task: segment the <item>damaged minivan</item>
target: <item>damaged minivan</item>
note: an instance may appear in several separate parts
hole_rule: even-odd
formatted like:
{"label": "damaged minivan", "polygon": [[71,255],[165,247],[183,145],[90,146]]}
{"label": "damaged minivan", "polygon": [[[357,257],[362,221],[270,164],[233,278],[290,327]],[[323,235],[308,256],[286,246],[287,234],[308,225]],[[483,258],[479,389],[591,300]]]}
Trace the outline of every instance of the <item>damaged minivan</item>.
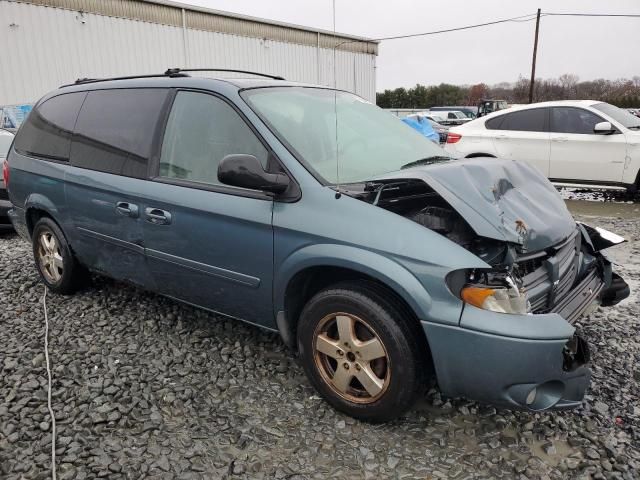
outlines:
{"label": "damaged minivan", "polygon": [[630,294],[626,282],[613,271],[606,249],[625,240],[598,227],[575,222],[551,183],[527,163],[494,159],[452,161],[442,149],[394,117],[351,93],[278,79],[215,79],[189,76],[188,71],[174,69],[153,77],[78,81],[41,98],[20,129],[2,171],[13,207],[9,214],[17,231],[32,242],[36,269],[50,291],[68,295],[89,283],[91,271],[274,331],[298,354],[310,382],[332,406],[359,419],[386,421],[403,414],[434,379],[444,396],[462,396],[506,407],[539,410],[579,406],[589,384],[589,346],[571,324],[595,308],[615,305]]}

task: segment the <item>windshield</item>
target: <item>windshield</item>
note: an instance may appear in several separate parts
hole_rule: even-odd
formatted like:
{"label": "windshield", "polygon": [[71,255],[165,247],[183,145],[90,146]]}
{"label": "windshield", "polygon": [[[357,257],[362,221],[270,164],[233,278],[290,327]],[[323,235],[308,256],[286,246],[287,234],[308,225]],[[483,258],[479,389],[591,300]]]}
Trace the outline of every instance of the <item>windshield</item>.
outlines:
{"label": "windshield", "polygon": [[12,141],[14,137],[13,135],[5,134],[4,135],[1,131],[0,134],[0,158],[6,158],[8,152]]}
{"label": "windshield", "polygon": [[[447,161],[447,154],[437,145],[391,114],[352,94],[328,89],[296,87],[274,87],[249,90],[242,93],[245,100],[293,152],[304,165],[330,184],[363,182],[379,175],[398,170],[409,163],[436,158],[432,161]],[[337,166],[336,153],[340,161]]]}
{"label": "windshield", "polygon": [[640,127],[640,118],[637,117],[628,112],[613,105],[606,103],[598,103],[592,107],[604,113],[612,118],[627,128],[631,128]]}
{"label": "windshield", "polygon": [[455,111],[457,112],[453,112],[456,117],[460,119],[465,119],[468,117],[465,114],[460,111]]}

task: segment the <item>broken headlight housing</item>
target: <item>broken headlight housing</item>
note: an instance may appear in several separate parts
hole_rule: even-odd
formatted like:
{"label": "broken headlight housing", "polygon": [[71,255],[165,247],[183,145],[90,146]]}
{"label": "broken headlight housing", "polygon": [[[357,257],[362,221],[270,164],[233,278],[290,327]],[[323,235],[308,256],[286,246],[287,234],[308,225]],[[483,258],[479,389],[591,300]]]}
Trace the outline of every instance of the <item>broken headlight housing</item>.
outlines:
{"label": "broken headlight housing", "polygon": [[[453,293],[458,292],[458,296],[466,303],[482,309],[498,313],[519,314],[528,314],[531,310],[531,306],[525,293],[519,288],[518,283],[508,272],[501,272],[485,271],[481,272],[466,272],[461,279],[459,271],[448,277],[448,283]],[[465,281],[461,282],[463,277]]]}

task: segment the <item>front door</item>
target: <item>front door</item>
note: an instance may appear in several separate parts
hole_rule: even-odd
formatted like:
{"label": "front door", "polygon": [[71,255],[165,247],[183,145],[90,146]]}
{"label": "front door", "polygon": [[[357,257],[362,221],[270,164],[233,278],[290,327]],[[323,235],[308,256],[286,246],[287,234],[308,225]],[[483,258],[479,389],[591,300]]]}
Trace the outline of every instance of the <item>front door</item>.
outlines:
{"label": "front door", "polygon": [[221,185],[217,177],[218,164],[228,154],[252,154],[267,165],[270,153],[235,109],[223,99],[212,94],[190,91],[179,91],[175,97],[165,130],[156,179],[146,191],[142,213],[145,251],[149,267],[161,293],[206,308],[262,325],[273,326],[272,291],[273,261],[272,199],[264,193]]}
{"label": "front door", "polygon": [[576,107],[553,107],[551,117],[551,131],[550,178],[560,181],[574,181],[601,182],[605,184],[621,182],[622,179],[627,148],[625,136],[620,132],[606,135],[594,133],[594,125],[606,120],[591,111]]}

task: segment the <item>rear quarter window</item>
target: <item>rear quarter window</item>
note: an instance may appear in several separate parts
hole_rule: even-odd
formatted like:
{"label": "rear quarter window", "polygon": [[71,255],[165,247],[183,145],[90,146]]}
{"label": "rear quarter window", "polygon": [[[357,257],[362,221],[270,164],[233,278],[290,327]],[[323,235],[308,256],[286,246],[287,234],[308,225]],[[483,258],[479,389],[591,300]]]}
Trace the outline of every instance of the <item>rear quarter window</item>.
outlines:
{"label": "rear quarter window", "polygon": [[78,117],[71,154],[71,163],[75,166],[103,172],[138,178],[147,178],[148,166],[154,143],[154,137],[168,93],[167,89],[112,89],[89,92]]}
{"label": "rear quarter window", "polygon": [[[509,113],[489,120],[484,124],[490,129],[516,131],[541,132],[546,132],[547,116],[547,109],[543,108],[533,108]],[[493,124],[490,122],[501,119],[500,123]]]}
{"label": "rear quarter window", "polygon": [[69,159],[71,144],[71,138],[78,113],[86,96],[86,92],[77,92],[75,93],[63,94],[47,99],[32,110],[16,136],[15,149],[23,154],[56,160],[65,161]]}

